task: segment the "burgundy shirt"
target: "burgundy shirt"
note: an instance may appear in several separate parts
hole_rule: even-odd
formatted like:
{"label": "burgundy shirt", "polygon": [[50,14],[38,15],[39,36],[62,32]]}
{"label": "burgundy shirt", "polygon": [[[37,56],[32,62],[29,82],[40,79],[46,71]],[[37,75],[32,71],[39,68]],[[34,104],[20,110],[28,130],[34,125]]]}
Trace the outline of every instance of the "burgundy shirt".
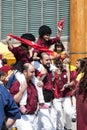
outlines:
{"label": "burgundy shirt", "polygon": [[[43,86],[43,90],[46,90],[44,89],[48,90],[53,91],[53,81],[54,75],[53,77],[52,71],[48,71],[47,69],[47,73],[44,79],[43,80],[44,85]],[[37,76],[35,77],[40,76],[38,75],[42,73],[38,70],[35,70],[35,74]]]}
{"label": "burgundy shirt", "polygon": [[43,89],[44,90],[48,90],[53,91],[53,83],[52,78],[53,80],[53,75],[51,71],[47,72],[46,76],[43,81],[44,84]]}
{"label": "burgundy shirt", "polygon": [[[52,101],[53,97],[54,99],[53,92],[53,79],[54,77],[51,71],[47,71],[47,73],[44,79],[43,80],[43,85],[44,83],[43,88],[43,93],[45,102],[49,102]],[[39,71],[37,69],[36,71],[36,76],[40,75],[39,74]]]}
{"label": "burgundy shirt", "polygon": [[16,59],[16,61],[20,61],[20,60],[24,63],[31,62],[30,56],[29,53],[28,53],[20,46],[16,47],[12,47],[14,48],[12,49],[8,47],[9,51],[11,51],[14,55],[14,56]]}
{"label": "burgundy shirt", "polygon": [[[50,46],[60,41],[60,38],[56,36],[56,37],[53,38],[48,41],[46,41],[42,38],[38,38],[37,43],[36,41],[37,44],[42,46],[48,49],[50,48]],[[34,52],[38,52],[40,51],[35,49]]]}
{"label": "burgundy shirt", "polygon": [[[71,96],[72,92],[73,91],[69,88],[65,88],[65,90],[63,91],[60,90],[63,88],[64,84],[67,84],[67,80],[68,82],[66,71],[64,70],[60,76],[57,74],[56,73],[54,84],[54,97],[57,98],[61,98],[69,96]],[[70,81],[73,81],[74,80],[74,76],[73,73],[70,73]]]}
{"label": "burgundy shirt", "polygon": [[[37,108],[38,98],[37,91],[34,85],[30,82],[29,83],[27,89],[27,101],[26,108],[28,112],[28,114],[34,114],[34,112],[35,112]],[[16,79],[15,83],[14,81],[10,89],[10,92],[14,98],[14,95],[18,93],[20,85],[20,84]]]}
{"label": "burgundy shirt", "polygon": [[53,77],[54,79],[52,72],[51,71],[47,71],[47,73],[43,81],[44,85],[43,86],[43,93],[45,102],[50,102],[54,99],[53,90]]}
{"label": "burgundy shirt", "polygon": [[83,94],[80,94],[80,96],[77,89],[76,98],[76,105],[77,119],[77,130],[87,130],[87,97],[83,103],[82,99],[83,101]]}
{"label": "burgundy shirt", "polygon": [[8,71],[12,68],[8,65],[5,65],[1,67],[0,70],[5,71],[3,72],[8,73]]}

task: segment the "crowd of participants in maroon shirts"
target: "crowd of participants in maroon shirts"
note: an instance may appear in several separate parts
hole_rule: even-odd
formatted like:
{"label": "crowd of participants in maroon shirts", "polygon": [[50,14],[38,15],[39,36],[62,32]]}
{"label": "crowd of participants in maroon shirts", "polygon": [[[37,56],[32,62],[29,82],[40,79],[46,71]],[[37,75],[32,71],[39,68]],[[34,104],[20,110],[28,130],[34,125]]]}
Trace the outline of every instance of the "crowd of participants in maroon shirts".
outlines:
{"label": "crowd of participants in maroon shirts", "polygon": [[[62,47],[63,46],[63,42],[62,44],[60,40],[61,31],[59,30],[58,34],[55,38],[51,39],[50,38],[51,33],[52,33],[50,28],[47,26],[41,26],[39,30],[39,38],[37,41],[37,43],[45,47],[49,48],[48,45],[51,46],[52,44],[56,44],[53,46],[56,47],[56,56],[54,54],[54,57],[51,57],[45,52],[41,52],[36,50],[33,51],[33,58],[29,56],[29,52],[31,48],[27,46],[27,45],[23,43],[19,46],[18,47],[14,47],[10,42],[11,37],[7,37],[7,40],[8,48],[14,55],[16,59],[15,68],[19,61],[22,61],[24,65],[24,63],[29,63],[34,60],[35,61],[44,66],[44,67],[46,71],[43,81],[44,85],[43,90],[44,99],[47,106],[45,106],[41,109],[46,109],[46,110],[53,106],[49,105],[48,106],[48,102],[52,102],[56,112],[60,112],[60,114],[63,114],[62,109],[62,107],[65,112],[65,125],[63,121],[63,120],[59,115],[55,114],[56,118],[54,128],[52,126],[52,130],[54,129],[54,130],[59,127],[57,123],[58,120],[62,125],[61,128],[62,130],[63,126],[66,130],[71,129],[72,129],[72,121],[73,117],[75,122],[77,119],[77,130],[83,129],[84,130],[86,129],[86,122],[85,113],[84,115],[86,108],[86,87],[87,85],[86,78],[85,78],[87,74],[87,58],[85,58],[77,59],[76,64],[76,69],[72,71],[69,69],[71,68],[70,63],[69,55],[65,52],[64,48],[59,46],[60,42]],[[8,60],[4,58],[3,60],[2,58],[2,67],[0,67],[0,71],[4,71],[7,75],[10,70],[11,70],[11,66],[8,66],[7,61]],[[26,33],[21,36],[21,38],[27,39],[33,41],[35,41],[35,37],[31,34]],[[45,74],[40,71],[39,73],[39,77],[41,80],[41,77]],[[80,87],[83,86],[84,90]],[[81,128],[80,124],[83,124]],[[50,57],[51,58],[52,58],[52,63],[51,61]],[[38,70],[39,72],[38,68],[34,68]],[[54,119],[53,115],[52,118]],[[70,112],[73,111],[73,113]],[[83,104],[83,109],[82,107]],[[46,30],[47,28],[47,32]],[[81,101],[80,99],[81,97]]]}

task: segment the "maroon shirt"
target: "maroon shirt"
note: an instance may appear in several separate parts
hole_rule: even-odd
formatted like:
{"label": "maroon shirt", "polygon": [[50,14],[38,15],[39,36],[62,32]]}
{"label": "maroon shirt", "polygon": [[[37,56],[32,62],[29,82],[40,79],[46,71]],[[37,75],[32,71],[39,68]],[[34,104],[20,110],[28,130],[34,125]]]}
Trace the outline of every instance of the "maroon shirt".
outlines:
{"label": "maroon shirt", "polygon": [[[48,90],[53,91],[53,81],[54,75],[53,77],[52,71],[48,71],[47,69],[47,73],[44,79],[43,80],[44,85],[43,86],[43,90],[46,90],[44,89]],[[35,73],[36,77],[40,75],[42,73],[38,70],[35,70]]]}
{"label": "maroon shirt", "polygon": [[53,77],[54,79],[52,72],[51,71],[47,71],[47,73],[43,81],[44,85],[43,86],[43,93],[45,102],[49,102],[53,100],[54,97],[53,92]]}
{"label": "maroon shirt", "polygon": [[12,47],[14,48],[12,49],[8,47],[9,51],[11,51],[14,55],[14,56],[16,59],[16,61],[22,61],[24,63],[31,62],[30,56],[29,53],[28,53],[20,46],[16,47]]}
{"label": "maroon shirt", "polygon": [[[47,69],[47,73],[44,79],[43,80],[43,85],[44,83],[43,88],[43,93],[45,102],[49,102],[52,101],[53,97],[54,99],[53,92],[53,77],[54,79],[52,72],[48,70]],[[40,73],[37,69],[35,73],[36,75],[37,77]]]}
{"label": "maroon shirt", "polygon": [[[48,41],[46,41],[42,38],[38,38],[37,43],[36,41],[37,44],[42,46],[48,49],[50,48],[50,46],[60,41],[60,38],[56,36],[56,37],[53,38]],[[38,52],[40,51],[35,49],[34,52]]]}
{"label": "maroon shirt", "polygon": [[8,73],[8,71],[12,68],[8,65],[5,65],[1,67],[0,70],[5,71],[3,72]]}
{"label": "maroon shirt", "polygon": [[83,94],[80,94],[80,96],[77,89],[76,98],[76,105],[77,119],[77,130],[87,130],[87,97],[83,103],[82,99],[83,101]]}
{"label": "maroon shirt", "polygon": [[[59,77],[58,73],[57,75],[56,73],[54,84],[54,97],[57,98],[61,98],[69,96],[71,96],[72,92],[73,91],[69,88],[65,88],[64,92],[63,90],[62,92],[61,90],[66,83],[67,85],[67,80],[68,82],[66,71],[64,70]],[[73,73],[71,71],[70,76],[70,81],[73,81],[74,79]]]}
{"label": "maroon shirt", "polygon": [[[35,112],[37,108],[38,98],[37,91],[34,85],[30,82],[29,83],[27,89],[27,101],[26,108],[28,112],[28,114],[34,114],[34,112]],[[10,89],[10,92],[14,98],[14,95],[18,93],[20,85],[18,81],[16,79],[15,83],[14,81]]]}

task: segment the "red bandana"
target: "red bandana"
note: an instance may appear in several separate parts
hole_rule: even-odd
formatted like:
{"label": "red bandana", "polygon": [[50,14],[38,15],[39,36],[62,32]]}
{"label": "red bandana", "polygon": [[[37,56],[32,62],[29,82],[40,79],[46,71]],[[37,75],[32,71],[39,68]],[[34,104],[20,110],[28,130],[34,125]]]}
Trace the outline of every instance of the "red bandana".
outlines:
{"label": "red bandana", "polygon": [[35,49],[46,52],[50,55],[54,55],[54,52],[53,51],[43,47],[44,46],[41,46],[36,43],[29,40],[24,39],[19,37],[12,34],[8,34],[7,36],[9,36],[19,41],[32,47]]}

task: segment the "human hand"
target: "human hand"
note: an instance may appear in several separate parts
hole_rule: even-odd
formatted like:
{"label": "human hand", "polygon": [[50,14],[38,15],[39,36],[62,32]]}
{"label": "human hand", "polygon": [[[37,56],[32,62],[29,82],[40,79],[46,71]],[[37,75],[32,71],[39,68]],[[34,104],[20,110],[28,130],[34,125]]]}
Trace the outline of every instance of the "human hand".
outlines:
{"label": "human hand", "polygon": [[38,81],[37,84],[38,87],[42,87],[43,86],[43,82],[42,81]]}
{"label": "human hand", "polygon": [[7,36],[6,39],[7,42],[11,41],[11,37],[9,36]]}
{"label": "human hand", "polygon": [[64,84],[63,88],[59,91],[63,91],[70,86],[69,85],[68,82],[67,84]]}
{"label": "human hand", "polygon": [[61,92],[65,90],[65,89],[64,85],[63,88],[60,90]]}

